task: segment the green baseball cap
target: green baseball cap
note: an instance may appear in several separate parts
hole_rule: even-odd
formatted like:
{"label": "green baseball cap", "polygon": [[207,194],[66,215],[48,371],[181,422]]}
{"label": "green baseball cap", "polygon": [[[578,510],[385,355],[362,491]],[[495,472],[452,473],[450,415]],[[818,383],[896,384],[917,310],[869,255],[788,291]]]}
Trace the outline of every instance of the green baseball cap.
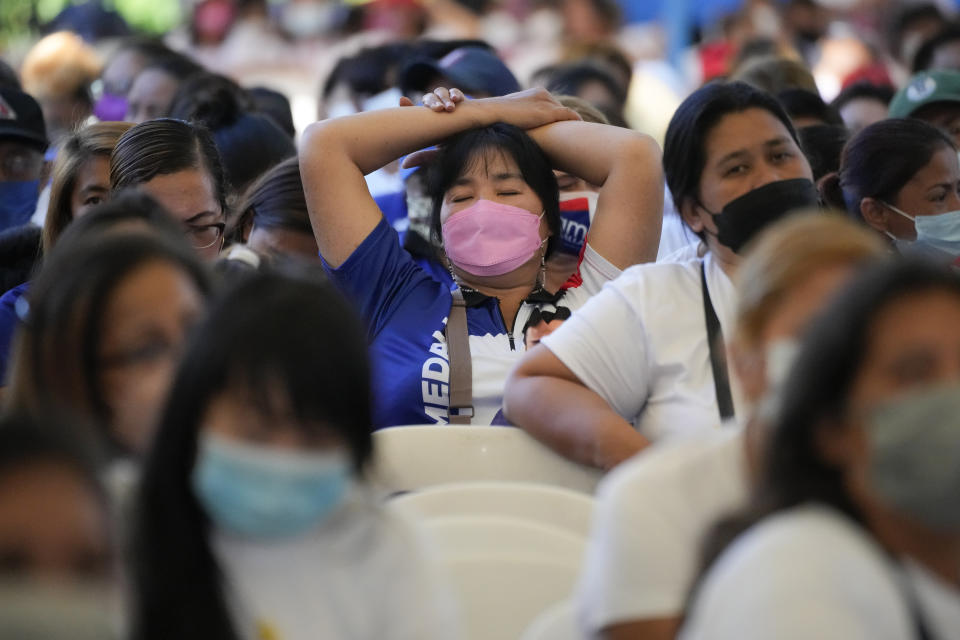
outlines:
{"label": "green baseball cap", "polygon": [[943,70],[922,72],[913,76],[905,87],[898,91],[890,103],[888,114],[890,118],[898,118],[909,117],[920,108],[932,103],[949,102],[960,103],[960,72]]}

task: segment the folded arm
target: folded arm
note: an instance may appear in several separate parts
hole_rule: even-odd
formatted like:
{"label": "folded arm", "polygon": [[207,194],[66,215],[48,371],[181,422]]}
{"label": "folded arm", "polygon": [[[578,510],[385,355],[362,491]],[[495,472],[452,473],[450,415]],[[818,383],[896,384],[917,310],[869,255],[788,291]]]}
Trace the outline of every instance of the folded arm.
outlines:
{"label": "folded arm", "polygon": [[532,436],[567,458],[591,466],[608,469],[631,457],[649,444],[648,440],[638,433],[631,424],[613,410],[601,396],[587,387],[545,345],[538,345],[528,352],[511,374],[505,386],[504,403],[505,414],[512,423],[520,425]]}
{"label": "folded arm", "polygon": [[566,121],[549,124],[529,131],[531,136],[549,157],[555,168],[574,175],[600,187],[597,210],[588,235],[588,241],[593,249],[621,270],[638,263],[654,261],[658,252],[663,212],[663,179],[661,151],[650,136],[619,127],[578,121]]}
{"label": "folded arm", "polygon": [[572,111],[561,106],[543,90],[532,90],[504,97],[471,101],[457,106],[453,112],[438,112],[428,107],[401,107],[363,113],[314,123],[305,131],[300,154],[300,166],[309,213],[321,254],[330,266],[337,267],[345,261],[379,222],[381,214],[367,188],[364,175],[373,171],[404,155],[437,143],[462,131],[503,121],[525,128],[537,127],[547,123],[577,117]]}

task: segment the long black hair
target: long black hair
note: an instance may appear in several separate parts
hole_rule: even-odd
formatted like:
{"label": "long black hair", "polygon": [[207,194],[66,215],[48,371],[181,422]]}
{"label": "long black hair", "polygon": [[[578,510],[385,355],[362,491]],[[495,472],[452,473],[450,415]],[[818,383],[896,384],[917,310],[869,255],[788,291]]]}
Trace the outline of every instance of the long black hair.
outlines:
{"label": "long black hair", "polygon": [[561,236],[561,224],[559,212],[559,190],[549,160],[537,144],[522,129],[503,123],[497,123],[490,126],[467,130],[452,137],[441,148],[439,157],[431,163],[427,173],[427,192],[433,202],[431,221],[433,240],[438,246],[442,244],[441,211],[444,196],[458,178],[471,168],[472,163],[484,161],[484,154],[491,151],[503,153],[515,161],[523,179],[538,196],[544,209],[544,215],[552,235],[547,243],[546,258],[551,255]]}
{"label": "long black hair", "polygon": [[781,104],[771,95],[742,82],[718,82],[707,84],[688,96],[677,109],[670,122],[665,136],[663,162],[666,180],[675,204],[679,209],[688,197],[698,201],[700,182],[706,162],[705,142],[710,132],[724,116],[754,108],[766,110],[780,121],[799,147],[799,140],[793,125]]}
{"label": "long black hair", "polygon": [[222,576],[209,544],[209,523],[193,492],[191,482],[202,416],[215,395],[229,389],[247,395],[266,416],[278,415],[275,392],[281,389],[299,425],[306,430],[319,423],[339,434],[347,444],[358,473],[372,456],[370,376],[365,338],[356,315],[345,300],[328,283],[257,272],[246,277],[217,302],[192,340],[179,368],[157,434],[144,468],[134,536],[133,559],[135,593],[134,636],[137,640],[174,638],[231,639],[239,637],[224,594]]}
{"label": "long black hair", "polygon": [[[109,429],[111,416],[101,384],[100,346],[103,338],[104,313],[109,297],[126,276],[143,264],[157,260],[175,265],[185,273],[203,294],[210,290],[207,272],[185,240],[179,228],[163,210],[144,194],[117,198],[89,212],[69,226],[48,258],[20,308],[23,322],[14,343],[10,383],[5,400],[9,407],[33,414],[55,407],[71,411],[102,428],[98,438],[110,453],[121,453],[125,448]],[[142,222],[144,229],[121,229],[120,224]]]}
{"label": "long black hair", "polygon": [[863,220],[860,205],[862,199],[868,197],[891,202],[908,181],[920,170],[928,164],[935,153],[945,148],[954,149],[954,143],[942,130],[923,121],[911,118],[883,120],[865,127],[846,145],[841,156],[839,172],[825,176],[820,184],[821,198],[832,207],[845,211],[856,220]]}

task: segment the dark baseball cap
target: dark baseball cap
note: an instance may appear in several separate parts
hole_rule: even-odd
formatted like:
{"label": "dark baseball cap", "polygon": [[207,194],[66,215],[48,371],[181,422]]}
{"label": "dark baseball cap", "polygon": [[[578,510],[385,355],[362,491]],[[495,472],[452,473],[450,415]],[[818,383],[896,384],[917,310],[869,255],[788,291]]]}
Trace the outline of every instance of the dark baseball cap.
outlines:
{"label": "dark baseball cap", "polygon": [[49,143],[46,134],[46,130],[43,116],[40,106],[33,97],[15,88],[3,87],[0,91],[0,139],[18,139],[35,145],[42,150],[46,149]]}
{"label": "dark baseball cap", "polygon": [[435,77],[440,76],[449,81],[450,88],[455,87],[467,93],[483,93],[492,96],[500,96],[519,91],[520,87],[514,75],[502,61],[488,49],[480,47],[462,47],[452,51],[439,60],[422,60],[411,63],[401,72],[400,85],[404,94],[426,90],[429,84]]}

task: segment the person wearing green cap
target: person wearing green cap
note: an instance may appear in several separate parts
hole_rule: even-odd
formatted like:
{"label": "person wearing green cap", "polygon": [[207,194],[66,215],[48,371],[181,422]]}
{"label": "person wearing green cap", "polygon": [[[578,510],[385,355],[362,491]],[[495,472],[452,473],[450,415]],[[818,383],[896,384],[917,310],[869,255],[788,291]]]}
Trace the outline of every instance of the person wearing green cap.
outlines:
{"label": "person wearing green cap", "polygon": [[960,72],[956,71],[939,70],[922,72],[913,76],[908,84],[896,93],[889,107],[889,118],[914,118],[922,120],[946,130],[953,139],[956,144],[960,144]]}

